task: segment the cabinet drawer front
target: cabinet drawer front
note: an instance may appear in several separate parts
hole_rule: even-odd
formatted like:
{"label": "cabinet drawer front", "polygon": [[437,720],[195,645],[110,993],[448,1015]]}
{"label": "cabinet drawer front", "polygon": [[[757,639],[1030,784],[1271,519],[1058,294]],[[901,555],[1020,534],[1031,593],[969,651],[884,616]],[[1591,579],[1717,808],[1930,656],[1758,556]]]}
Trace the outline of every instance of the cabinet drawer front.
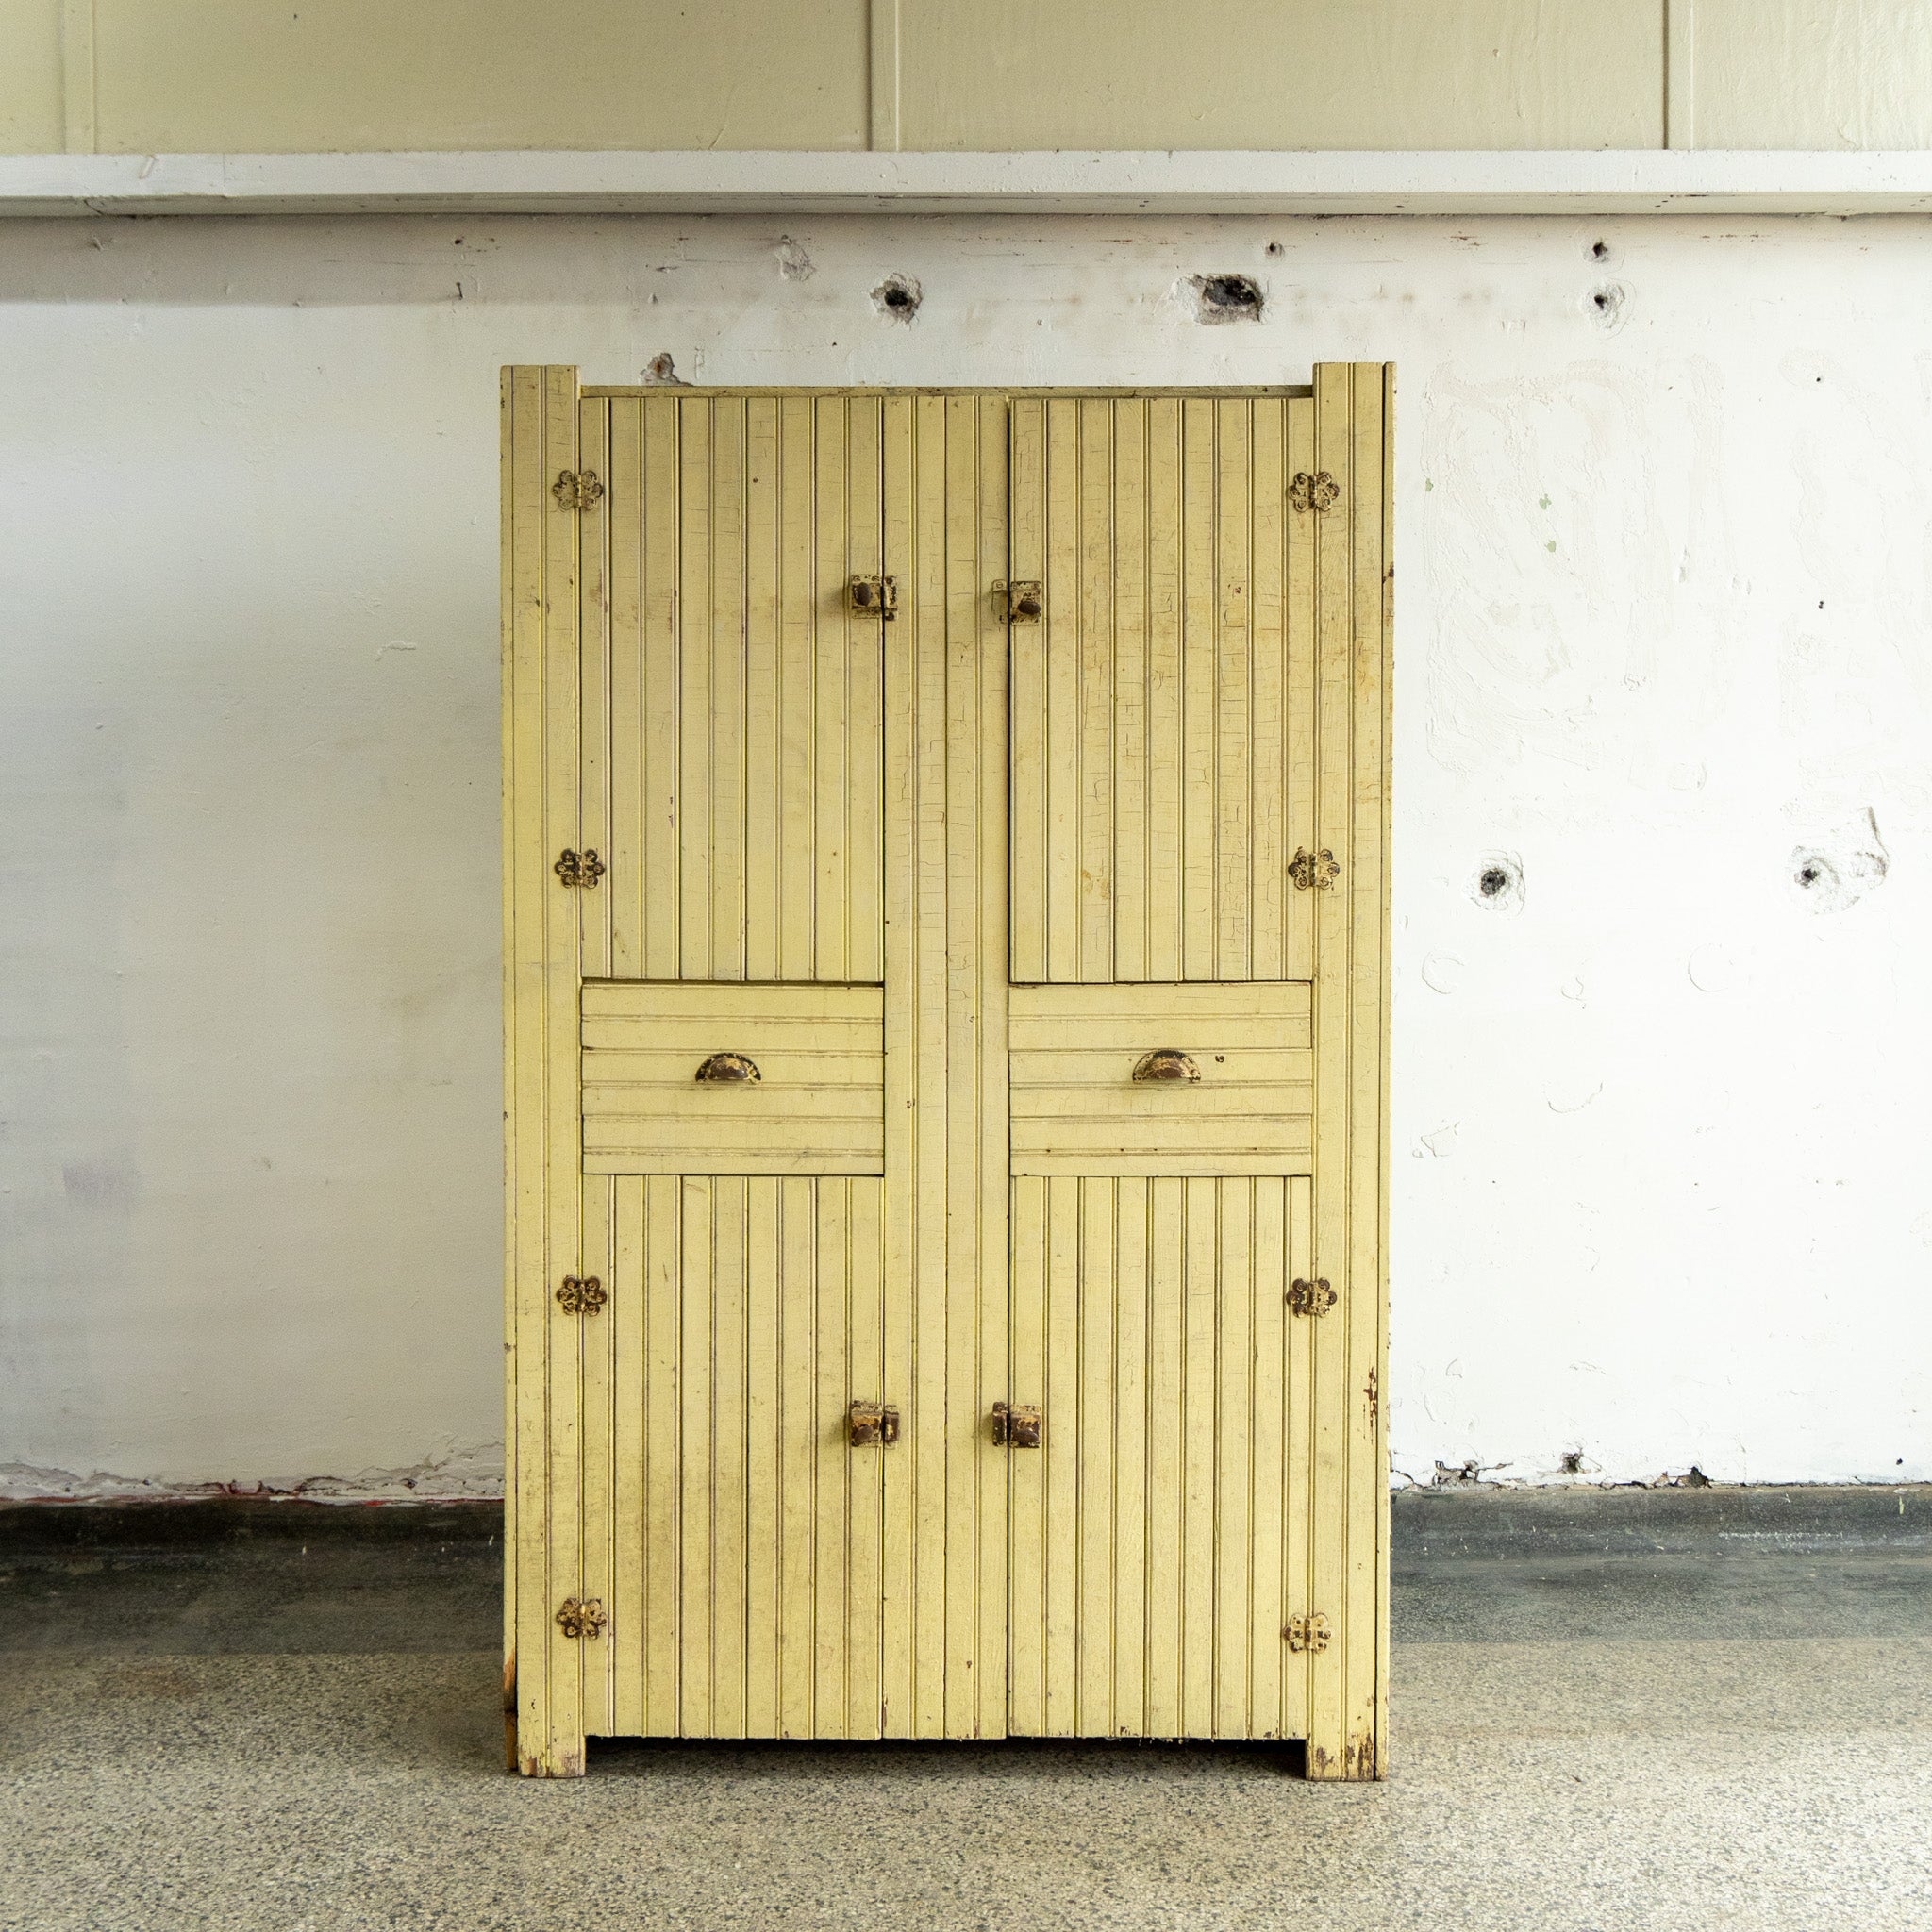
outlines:
{"label": "cabinet drawer front", "polygon": [[[583,994],[582,1042],[584,1170],[593,1174],[879,1174],[883,1173],[883,994],[879,986],[685,982],[587,982]],[[756,1067],[757,1078],[701,1082],[697,1071],[714,1056],[736,1056]]]}
{"label": "cabinet drawer front", "polygon": [[[1313,1141],[1312,989],[1307,982],[1213,983],[1014,986],[1010,992],[1011,1172],[1018,1175],[1287,1175],[1311,1174]],[[1134,1070],[1148,1055],[1177,1054],[1195,1077],[1137,1081]]]}

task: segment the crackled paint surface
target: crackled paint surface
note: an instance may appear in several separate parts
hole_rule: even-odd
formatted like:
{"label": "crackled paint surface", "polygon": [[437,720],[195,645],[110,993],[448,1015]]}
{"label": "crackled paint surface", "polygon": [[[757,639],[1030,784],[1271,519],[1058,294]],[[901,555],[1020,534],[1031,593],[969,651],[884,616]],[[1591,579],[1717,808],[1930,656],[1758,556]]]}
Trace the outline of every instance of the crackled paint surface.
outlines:
{"label": "crackled paint surface", "polygon": [[[1,866],[9,917],[0,957],[0,1486],[18,1493],[313,1479],[334,1493],[466,1493],[501,1466],[495,371],[504,360],[576,359],[590,380],[728,383],[1168,384],[1304,380],[1316,357],[1399,363],[1391,1427],[1396,1470],[1528,1480],[1928,1478],[1931,1035],[1919,983],[1932,918],[1924,858],[1932,812],[1932,421],[1927,226],[1915,222],[790,222],[240,221],[18,225],[0,261]],[[1202,326],[1196,276],[1252,275],[1263,312],[1242,327]],[[874,300],[894,275],[920,294],[909,322]]]}

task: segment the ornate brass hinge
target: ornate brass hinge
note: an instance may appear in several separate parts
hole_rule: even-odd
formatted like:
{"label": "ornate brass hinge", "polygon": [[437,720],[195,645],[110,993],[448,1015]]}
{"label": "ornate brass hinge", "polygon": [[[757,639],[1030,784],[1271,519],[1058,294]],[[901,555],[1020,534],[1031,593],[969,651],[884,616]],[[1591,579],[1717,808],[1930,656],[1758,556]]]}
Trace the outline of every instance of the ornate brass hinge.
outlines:
{"label": "ornate brass hinge", "polygon": [[592,889],[607,870],[594,849],[587,849],[581,854],[566,847],[553,869],[562,883],[569,888]]}
{"label": "ornate brass hinge", "polygon": [[1324,1615],[1316,1614],[1291,1616],[1285,1629],[1284,1634],[1290,1651],[1297,1653],[1321,1653],[1329,1646],[1332,1632]]}
{"label": "ornate brass hinge", "polygon": [[1043,608],[1042,584],[1035,580],[995,580],[992,589],[998,609],[1008,625],[1037,625],[1041,620]]}
{"label": "ornate brass hinge", "polygon": [[1299,471],[1292,479],[1289,491],[1290,504],[1297,513],[1326,510],[1340,498],[1340,489],[1330,473],[1320,471],[1313,474]]}
{"label": "ornate brass hinge", "polygon": [[1042,1416],[1040,1407],[1012,1405],[1002,1402],[994,1405],[992,1410],[992,1431],[994,1443],[1016,1448],[1039,1448],[1041,1442]]}
{"label": "ornate brass hinge", "polygon": [[1339,876],[1341,868],[1330,848],[1323,848],[1312,854],[1299,845],[1288,868],[1291,880],[1297,890],[1325,890],[1332,886]]}
{"label": "ornate brass hinge", "polygon": [[573,1597],[566,1599],[558,1611],[555,1621],[567,1639],[598,1638],[608,1624],[608,1618],[600,1599],[589,1598],[581,1600]]}
{"label": "ornate brass hinge", "polygon": [[856,611],[881,616],[882,620],[891,621],[896,618],[898,605],[895,576],[858,574],[849,578],[848,592],[850,608]]}
{"label": "ornate brass hinge", "polygon": [[892,1405],[854,1400],[850,1405],[848,1424],[850,1444],[856,1445],[877,1444],[889,1446],[899,1441],[900,1427],[899,1410]]}
{"label": "ornate brass hinge", "polygon": [[552,493],[559,508],[573,511],[583,511],[594,506],[605,495],[605,486],[595,472],[588,469],[578,472],[561,471],[552,488]]}
{"label": "ornate brass hinge", "polygon": [[589,1315],[597,1313],[605,1307],[608,1299],[607,1291],[597,1276],[580,1277],[566,1275],[556,1292],[556,1299],[564,1312],[573,1315]]}
{"label": "ornate brass hinge", "polygon": [[1338,1303],[1338,1294],[1324,1276],[1312,1279],[1294,1278],[1287,1291],[1287,1302],[1291,1313],[1312,1317],[1323,1316]]}

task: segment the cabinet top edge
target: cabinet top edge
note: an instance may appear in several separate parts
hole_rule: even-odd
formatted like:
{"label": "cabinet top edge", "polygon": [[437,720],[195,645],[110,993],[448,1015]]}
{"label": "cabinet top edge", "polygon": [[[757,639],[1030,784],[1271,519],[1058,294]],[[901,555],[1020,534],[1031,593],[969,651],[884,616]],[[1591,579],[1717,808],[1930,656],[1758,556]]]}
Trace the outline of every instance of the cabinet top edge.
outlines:
{"label": "cabinet top edge", "polygon": [[966,396],[991,399],[1167,398],[1312,398],[1312,384],[1153,387],[1051,387],[790,385],[712,386],[662,383],[648,385],[582,385],[577,392],[582,399],[598,399],[667,396],[699,399],[836,397]]}

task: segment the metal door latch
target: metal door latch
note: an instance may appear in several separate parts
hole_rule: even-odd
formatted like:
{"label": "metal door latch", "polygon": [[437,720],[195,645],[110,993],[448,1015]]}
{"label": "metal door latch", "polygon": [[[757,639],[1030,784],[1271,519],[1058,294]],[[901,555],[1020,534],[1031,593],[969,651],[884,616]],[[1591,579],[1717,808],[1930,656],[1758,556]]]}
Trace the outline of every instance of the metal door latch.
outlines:
{"label": "metal door latch", "polygon": [[592,889],[607,870],[594,849],[587,849],[581,854],[567,848],[562,853],[553,869],[562,883],[569,888]]}
{"label": "metal door latch", "polygon": [[1011,1405],[1002,1402],[993,1405],[991,1419],[994,1443],[1016,1448],[1037,1448],[1041,1446],[1042,1426],[1041,1409],[1038,1407]]}
{"label": "metal door latch", "polygon": [[559,508],[567,510],[581,511],[593,507],[605,495],[605,486],[595,472],[591,470],[575,472],[561,471],[552,488],[552,493]]}
{"label": "metal door latch", "polygon": [[1330,473],[1320,471],[1313,474],[1299,471],[1292,479],[1288,492],[1291,505],[1297,513],[1326,510],[1340,498],[1340,489]]}
{"label": "metal door latch", "polygon": [[1339,876],[1341,868],[1330,848],[1323,848],[1312,854],[1299,846],[1288,868],[1291,879],[1297,890],[1325,890],[1332,886]]}
{"label": "metal door latch", "polygon": [[1338,1303],[1338,1294],[1324,1276],[1312,1279],[1294,1278],[1287,1291],[1287,1304],[1293,1314],[1312,1317],[1323,1316]]}
{"label": "metal door latch", "polygon": [[892,1405],[854,1400],[849,1410],[849,1441],[852,1445],[878,1444],[889,1446],[899,1441],[900,1427],[899,1410]]}
{"label": "metal door latch", "polygon": [[595,1276],[580,1277],[566,1275],[556,1292],[556,1299],[564,1312],[571,1315],[591,1315],[599,1312],[607,1304],[608,1296],[599,1278]]}
{"label": "metal door latch", "polygon": [[556,1614],[556,1622],[566,1638],[597,1638],[608,1624],[608,1618],[600,1600],[595,1598],[577,1599],[573,1597],[565,1600]]}
{"label": "metal door latch", "polygon": [[896,578],[891,575],[855,575],[849,579],[848,591],[850,608],[856,611],[877,615],[887,622],[895,619],[897,612]]}
{"label": "metal door latch", "polygon": [[1042,585],[1035,580],[996,580],[992,589],[1000,611],[1009,625],[1035,625],[1041,621],[1043,608]]}
{"label": "metal door latch", "polygon": [[1330,1627],[1324,1616],[1316,1614],[1291,1616],[1283,1633],[1291,1652],[1318,1654],[1326,1650],[1332,1638]]}

